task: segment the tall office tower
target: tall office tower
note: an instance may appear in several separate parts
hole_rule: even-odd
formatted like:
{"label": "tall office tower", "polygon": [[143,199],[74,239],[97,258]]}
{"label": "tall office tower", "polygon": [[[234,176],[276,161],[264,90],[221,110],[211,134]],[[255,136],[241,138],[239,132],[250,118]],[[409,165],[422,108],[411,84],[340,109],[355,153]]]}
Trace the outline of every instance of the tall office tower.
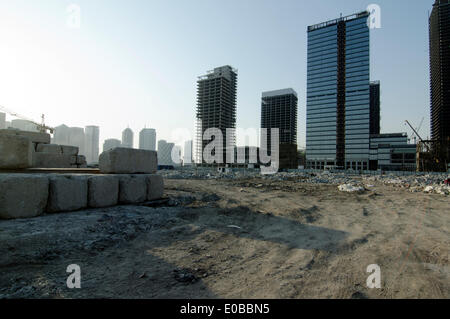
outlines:
{"label": "tall office tower", "polygon": [[139,149],[145,150],[156,151],[156,130],[154,129],[149,129],[145,128],[140,132],[139,137]]}
{"label": "tall office tower", "polygon": [[67,145],[79,147],[79,154],[82,155],[86,155],[85,140],[85,133],[83,128],[77,127],[70,127],[69,130],[69,140]]}
{"label": "tall office tower", "polygon": [[431,112],[431,133],[432,139],[440,142],[449,143],[450,137],[450,44],[450,0],[436,0],[429,18],[430,64]]}
{"label": "tall office tower", "polygon": [[121,147],[126,148],[133,148],[134,144],[134,134],[133,132],[129,127],[122,132],[122,143]]}
{"label": "tall office tower", "polygon": [[373,81],[375,82],[370,82],[370,134],[380,134],[380,82],[378,81]]}
{"label": "tall office tower", "polygon": [[161,165],[170,166],[174,165],[174,161],[172,159],[172,151],[175,146],[174,143],[168,143],[164,140],[160,140],[159,142],[158,140],[158,153],[157,151],[158,165]]}
{"label": "tall office tower", "polygon": [[369,55],[370,47],[370,35],[368,23],[369,12],[363,12],[326,22],[308,27],[307,116],[307,168],[322,169],[326,167],[367,169],[369,160],[370,110],[370,59]]}
{"label": "tall office tower", "polygon": [[261,145],[262,150],[263,149],[267,148],[269,156],[271,153],[271,128],[279,128],[279,133],[280,145],[279,149],[280,169],[291,168],[298,168],[297,151],[297,113],[298,99],[297,94],[293,89],[289,88],[280,90],[264,92],[262,93],[261,116],[261,128],[267,129],[267,141],[266,145]]}
{"label": "tall office tower", "polygon": [[197,117],[196,156],[200,163],[205,163],[203,156],[203,149],[214,139],[208,140],[203,140],[204,134],[207,129],[216,128],[222,130],[223,140],[223,150],[222,163],[226,163],[226,156],[227,148],[234,150],[236,142],[235,132],[236,124],[236,106],[237,84],[237,70],[229,66],[223,66],[210,71],[206,75],[199,77],[197,84]]}
{"label": "tall office tower", "polygon": [[193,164],[193,141],[191,140],[187,140],[184,145],[183,164],[184,166],[188,166]]}
{"label": "tall office tower", "polygon": [[85,131],[85,153],[87,164],[98,163],[99,157],[99,127],[97,126],[86,126]]}
{"label": "tall office tower", "polygon": [[69,127],[63,124],[62,125],[55,127],[54,134],[52,141],[53,144],[65,145],[69,145],[69,141],[70,129]]}
{"label": "tall office tower", "polygon": [[6,114],[1,112],[0,113],[0,129],[6,129]]}
{"label": "tall office tower", "polygon": [[103,148],[103,152],[114,149],[115,148],[121,147],[121,141],[117,139],[108,139],[104,141]]}

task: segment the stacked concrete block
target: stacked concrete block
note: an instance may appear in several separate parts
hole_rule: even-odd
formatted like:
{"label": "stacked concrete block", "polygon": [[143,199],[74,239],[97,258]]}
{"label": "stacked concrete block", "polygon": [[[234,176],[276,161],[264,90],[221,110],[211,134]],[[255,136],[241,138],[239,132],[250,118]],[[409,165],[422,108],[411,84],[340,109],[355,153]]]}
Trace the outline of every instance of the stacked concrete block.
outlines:
{"label": "stacked concrete block", "polygon": [[8,135],[19,136],[27,138],[33,143],[37,144],[39,143],[46,144],[50,144],[50,135],[46,133],[33,132],[17,130],[15,129],[7,129],[3,130],[0,130],[0,135]]}
{"label": "stacked concrete block", "polygon": [[43,175],[11,174],[0,174],[0,219],[5,219],[26,218],[38,216],[44,213],[47,205],[49,186],[49,180],[47,176]]}
{"label": "stacked concrete block", "polygon": [[70,175],[54,175],[50,177],[48,205],[46,210],[50,213],[65,212],[79,210],[88,207],[88,176]]}
{"label": "stacked concrete block", "polygon": [[28,138],[16,135],[4,134],[0,133],[0,169],[23,169],[28,168],[32,166],[32,154],[33,156],[32,142]]}
{"label": "stacked concrete block", "polygon": [[119,188],[119,204],[135,204],[145,202],[147,199],[147,175],[123,175],[118,177],[120,181]]}
{"label": "stacked concrete block", "polygon": [[118,204],[119,196],[119,179],[117,176],[100,175],[96,176],[92,176],[88,178],[88,206],[92,208],[100,208],[105,207],[114,206]]}
{"label": "stacked concrete block", "polygon": [[158,175],[146,175],[147,185],[147,200],[150,201],[162,198],[164,194],[164,181],[162,176]]}
{"label": "stacked concrete block", "polygon": [[68,155],[77,156],[79,152],[79,148],[74,146],[72,146],[60,145],[60,146],[62,150],[62,154]]}
{"label": "stacked concrete block", "polygon": [[99,168],[102,173],[111,174],[136,174],[140,173],[147,174],[152,174],[156,172],[157,168],[157,153],[154,151],[120,148],[116,148],[102,153],[99,158]]}
{"label": "stacked concrete block", "polygon": [[62,148],[60,145],[54,144],[46,144],[40,143],[36,145],[35,150],[36,152],[45,153],[57,154],[58,155],[63,154],[62,152]]}
{"label": "stacked concrete block", "polygon": [[36,152],[33,155],[33,166],[31,167],[38,168],[72,168],[73,156],[70,155],[50,153]]}

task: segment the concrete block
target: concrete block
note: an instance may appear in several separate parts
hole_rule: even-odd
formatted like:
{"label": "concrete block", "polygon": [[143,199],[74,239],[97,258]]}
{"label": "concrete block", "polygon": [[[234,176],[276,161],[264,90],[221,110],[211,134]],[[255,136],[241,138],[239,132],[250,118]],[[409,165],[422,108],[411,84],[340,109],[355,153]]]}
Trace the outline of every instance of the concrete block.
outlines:
{"label": "concrete block", "polygon": [[73,211],[87,208],[88,204],[88,176],[72,175],[52,175],[49,180],[49,196],[47,208],[47,212],[52,213]]}
{"label": "concrete block", "polygon": [[72,156],[68,155],[60,154],[45,153],[35,152],[33,155],[33,163],[32,167],[37,168],[71,168]]}
{"label": "concrete block", "polygon": [[164,194],[164,181],[162,176],[160,175],[146,175],[147,177],[147,200],[150,201],[162,198]]}
{"label": "concrete block", "polygon": [[52,144],[48,144],[38,143],[36,147],[36,152],[50,153],[55,154],[62,154],[62,149],[60,145]]}
{"label": "concrete block", "polygon": [[147,199],[147,179],[146,175],[124,175],[119,177],[120,182],[119,185],[119,203],[124,204],[133,204],[145,202]]}
{"label": "concrete block", "polygon": [[13,135],[20,136],[28,138],[31,142],[36,143],[50,144],[50,140],[51,140],[50,134],[37,132],[32,132],[24,131],[13,129],[8,129],[4,130],[0,130],[0,135]]}
{"label": "concrete block", "polygon": [[19,136],[14,135],[0,134],[0,169],[21,169],[28,168],[32,166],[32,161],[33,151],[32,144],[29,139]]}
{"label": "concrete block", "polygon": [[92,176],[88,178],[88,206],[93,208],[97,208],[113,206],[118,204],[119,196],[119,178],[116,176],[99,175],[97,176]]}
{"label": "concrete block", "polygon": [[87,164],[86,157],[82,155],[80,155],[76,157],[76,164],[80,165]]}
{"label": "concrete block", "polygon": [[61,145],[62,153],[66,155],[70,155],[74,156],[78,155],[79,151],[79,148],[74,146],[71,146]]}
{"label": "concrete block", "polygon": [[102,153],[99,158],[99,168],[102,173],[129,174],[143,173],[152,174],[156,172],[157,168],[157,154],[155,151],[121,148],[116,148]]}
{"label": "concrete block", "polygon": [[0,174],[0,219],[5,219],[26,218],[38,216],[44,213],[47,203],[49,187],[49,180],[47,176],[41,175],[15,174]]}

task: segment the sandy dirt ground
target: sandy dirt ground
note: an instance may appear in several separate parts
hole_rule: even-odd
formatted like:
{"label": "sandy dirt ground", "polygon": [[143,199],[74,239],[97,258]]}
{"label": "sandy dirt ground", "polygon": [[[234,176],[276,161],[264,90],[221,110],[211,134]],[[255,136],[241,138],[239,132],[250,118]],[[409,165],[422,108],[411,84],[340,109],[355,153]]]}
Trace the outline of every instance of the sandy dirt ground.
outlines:
{"label": "sandy dirt ground", "polygon": [[[374,183],[370,191],[357,194],[339,192],[336,185],[312,185],[295,179],[279,182],[252,178],[235,180],[166,180],[166,194],[172,200],[157,207],[126,206],[45,216],[28,220],[0,221],[0,298],[450,298],[450,293],[450,202],[448,196],[409,192],[404,189]],[[74,263],[81,267],[81,289],[68,289],[66,267]],[[368,277],[367,266],[377,263],[381,270],[381,289],[368,289],[366,282]]]}

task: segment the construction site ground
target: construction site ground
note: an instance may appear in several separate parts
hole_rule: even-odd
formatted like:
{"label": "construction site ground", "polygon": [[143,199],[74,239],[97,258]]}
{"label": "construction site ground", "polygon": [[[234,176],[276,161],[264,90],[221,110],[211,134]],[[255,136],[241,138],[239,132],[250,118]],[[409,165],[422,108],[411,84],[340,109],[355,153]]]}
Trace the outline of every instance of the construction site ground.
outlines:
{"label": "construction site ground", "polygon": [[[137,206],[124,206],[43,216],[31,219],[0,221],[0,298],[450,298],[450,236],[449,197],[435,194],[413,193],[405,189],[374,182],[370,190],[359,193],[341,193],[335,185],[305,183],[302,179],[274,181],[253,177],[249,178],[198,180],[166,180],[166,195],[169,200],[156,203],[155,207]],[[75,263],[81,267],[81,289],[68,289],[66,267]],[[367,288],[367,266],[377,264],[381,271],[381,288]]]}

